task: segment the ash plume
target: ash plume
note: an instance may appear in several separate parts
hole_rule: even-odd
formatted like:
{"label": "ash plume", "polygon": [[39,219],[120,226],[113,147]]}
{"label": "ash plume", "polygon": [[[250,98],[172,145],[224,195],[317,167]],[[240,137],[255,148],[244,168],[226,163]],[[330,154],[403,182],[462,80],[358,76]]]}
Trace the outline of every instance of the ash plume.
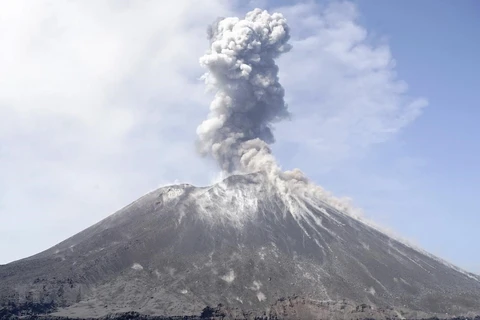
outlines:
{"label": "ash plume", "polygon": [[216,22],[209,29],[210,50],[199,61],[208,71],[204,77],[208,86],[216,91],[214,99],[211,104],[209,117],[197,129],[201,154],[211,154],[225,172],[250,172],[264,170],[276,163],[267,144],[274,143],[272,124],[288,117],[289,113],[284,100],[284,90],[278,79],[278,68],[274,60],[282,54],[289,51],[291,46],[287,43],[290,37],[288,25],[281,14],[275,13],[271,15],[266,11],[256,9],[246,14],[245,19],[233,18],[226,18]]}
{"label": "ash plume", "polygon": [[335,198],[323,189],[309,182],[307,178],[300,170],[282,171],[268,145],[274,143],[273,123],[289,118],[289,111],[284,99],[284,89],[279,81],[278,70],[275,59],[290,50],[290,31],[285,18],[279,13],[271,14],[264,10],[255,9],[246,14],[245,18],[230,17],[218,20],[209,27],[208,32],[210,47],[206,54],[200,58],[200,64],[208,70],[203,77],[208,88],[215,92],[208,117],[197,129],[199,153],[212,156],[225,174],[263,172],[277,188],[289,194],[295,189],[295,194],[310,195],[342,211],[349,211],[350,205],[344,200]]}

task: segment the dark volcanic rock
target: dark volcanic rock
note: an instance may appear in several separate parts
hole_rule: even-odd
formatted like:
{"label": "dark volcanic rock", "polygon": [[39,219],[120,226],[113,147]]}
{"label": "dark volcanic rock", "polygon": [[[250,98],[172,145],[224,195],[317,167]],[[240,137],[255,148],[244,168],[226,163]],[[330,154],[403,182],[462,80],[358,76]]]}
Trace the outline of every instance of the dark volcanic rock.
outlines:
{"label": "dark volcanic rock", "polygon": [[[274,317],[291,319],[424,318],[432,316],[446,317],[480,314],[480,278],[450,265],[437,258],[402,243],[309,195],[283,191],[270,183],[260,174],[233,176],[211,187],[197,188],[190,185],[180,185],[162,188],[146,195],[113,215],[50,249],[31,257],[0,267],[0,306],[25,306],[23,314],[50,312],[50,316],[65,316],[81,318],[98,317],[128,312],[137,312],[146,316],[200,316],[207,306],[222,306],[210,311],[224,314],[228,318]],[[56,308],[35,311],[37,307],[50,305]]]}

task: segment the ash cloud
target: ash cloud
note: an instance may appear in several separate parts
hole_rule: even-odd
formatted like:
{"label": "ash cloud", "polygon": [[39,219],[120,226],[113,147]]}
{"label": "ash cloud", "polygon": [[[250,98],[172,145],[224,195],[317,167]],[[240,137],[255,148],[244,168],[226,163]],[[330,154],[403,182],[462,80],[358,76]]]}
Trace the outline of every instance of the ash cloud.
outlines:
{"label": "ash cloud", "polygon": [[290,116],[284,100],[284,90],[278,79],[278,68],[274,60],[282,54],[289,51],[291,47],[288,43],[290,37],[288,25],[282,15],[277,13],[270,14],[266,11],[256,9],[246,14],[245,19],[233,18],[226,18],[218,21],[209,28],[210,49],[199,61],[208,70],[204,77],[209,88],[215,90],[215,96],[210,106],[210,115],[197,129],[200,152],[205,155],[209,154],[213,156],[224,171],[228,173],[237,172],[250,172],[262,170],[275,164],[268,145],[275,141],[271,125]]}
{"label": "ash cloud", "polygon": [[264,10],[256,9],[247,13],[244,19],[233,17],[219,19],[208,28],[210,47],[206,54],[200,58],[200,64],[208,70],[203,77],[208,88],[215,92],[208,117],[197,129],[199,152],[204,156],[213,156],[225,174],[263,172],[278,189],[289,194],[295,189],[295,194],[316,198],[342,211],[352,211],[348,201],[337,199],[320,187],[312,184],[300,170],[282,171],[272,153],[268,145],[274,143],[273,126],[276,122],[287,119],[290,115],[284,99],[284,89],[279,81],[278,70],[275,59],[290,50],[290,30],[286,20],[280,12],[271,14]]}

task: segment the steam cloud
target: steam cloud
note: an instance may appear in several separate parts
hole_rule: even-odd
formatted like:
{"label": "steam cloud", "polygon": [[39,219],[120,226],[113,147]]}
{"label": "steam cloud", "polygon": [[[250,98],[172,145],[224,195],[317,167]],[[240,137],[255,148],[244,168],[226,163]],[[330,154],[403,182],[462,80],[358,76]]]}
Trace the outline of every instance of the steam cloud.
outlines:
{"label": "steam cloud", "polygon": [[282,171],[268,146],[275,141],[272,131],[272,124],[290,117],[284,98],[284,90],[278,79],[278,67],[274,60],[292,48],[288,43],[290,36],[286,19],[279,13],[270,14],[258,8],[246,13],[245,19],[231,17],[219,20],[208,29],[210,48],[206,54],[200,58],[200,64],[208,70],[204,77],[207,87],[215,91],[215,97],[211,103],[209,116],[197,129],[199,152],[204,155],[210,155],[214,158],[225,173],[241,173],[264,172],[274,184],[289,193],[293,189],[317,198],[342,211],[349,211],[350,205],[344,200],[336,199],[320,187],[312,184],[300,170]]}

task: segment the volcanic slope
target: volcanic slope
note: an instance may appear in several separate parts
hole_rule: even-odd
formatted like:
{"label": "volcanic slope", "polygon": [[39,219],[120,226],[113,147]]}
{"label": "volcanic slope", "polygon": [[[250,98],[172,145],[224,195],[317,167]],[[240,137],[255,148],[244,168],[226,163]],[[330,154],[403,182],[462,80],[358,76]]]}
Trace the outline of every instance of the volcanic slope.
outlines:
{"label": "volcanic slope", "polygon": [[53,303],[57,308],[56,315],[75,317],[99,317],[111,313],[134,311],[145,314],[169,316],[178,315],[199,315],[205,307],[221,304],[238,315],[266,315],[288,318],[315,318],[321,311],[326,318],[349,311],[356,305],[368,306],[372,317],[384,317],[386,311],[390,315],[454,315],[480,313],[480,277],[460,270],[428,254],[397,241],[372,227],[311,197],[281,190],[260,174],[232,175],[214,186],[199,188],[185,184],[161,188],[146,195],[113,215],[42,253],[0,267],[0,304]]}

